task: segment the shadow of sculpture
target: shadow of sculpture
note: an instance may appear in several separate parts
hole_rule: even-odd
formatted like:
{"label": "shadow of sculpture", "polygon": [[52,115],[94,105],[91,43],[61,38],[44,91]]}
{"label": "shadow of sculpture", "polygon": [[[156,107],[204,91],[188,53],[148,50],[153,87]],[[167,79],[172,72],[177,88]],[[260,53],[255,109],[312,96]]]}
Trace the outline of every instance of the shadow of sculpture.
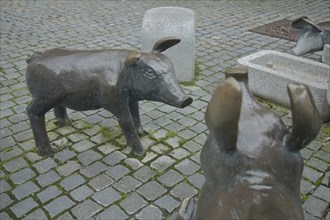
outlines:
{"label": "shadow of sculpture", "polygon": [[209,103],[205,117],[209,131],[209,135],[201,153],[201,166],[205,176],[205,182],[200,192],[198,199],[190,198],[184,200],[176,219],[300,219],[304,219],[300,198],[300,183],[303,167],[303,161],[299,151],[314,139],[318,134],[321,123],[312,95],[306,86],[290,84],[287,88],[290,99],[293,123],[291,132],[277,115],[259,104],[249,90],[247,70],[241,68],[231,68],[226,71],[226,78],[217,88]]}
{"label": "shadow of sculpture", "polygon": [[140,155],[145,154],[138,135],[143,131],[140,120],[138,101],[142,100],[159,101],[176,107],[183,108],[191,104],[193,99],[186,95],[175,77],[172,63],[162,52],[179,43],[180,39],[166,38],[157,42],[150,53],[143,53],[127,50],[96,50],[98,51],[54,49],[32,55],[27,61],[26,81],[33,100],[27,107],[27,111],[37,147],[41,156],[49,156],[53,155],[45,125],[45,113],[53,108],[56,117],[60,123],[65,123],[68,119],[66,108],[82,111],[103,108],[114,114],[117,118],[126,139],[128,146],[132,147],[135,154]]}

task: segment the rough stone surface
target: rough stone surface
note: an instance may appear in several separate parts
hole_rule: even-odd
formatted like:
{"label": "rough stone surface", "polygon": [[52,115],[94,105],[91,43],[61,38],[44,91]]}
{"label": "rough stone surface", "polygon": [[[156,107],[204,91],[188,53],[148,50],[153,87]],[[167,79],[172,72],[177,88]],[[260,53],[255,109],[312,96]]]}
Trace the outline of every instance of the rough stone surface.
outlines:
{"label": "rough stone surface", "polygon": [[74,204],[75,203],[66,196],[62,196],[58,198],[49,203],[45,206],[45,208],[48,212],[51,217],[53,217],[57,215],[65,210],[71,208]]}
{"label": "rough stone surface", "polygon": [[152,205],[149,205],[141,210],[141,212],[136,215],[136,219],[151,219],[155,220],[160,219],[158,220],[162,219],[163,216],[161,210],[158,208]]}
{"label": "rough stone surface", "polygon": [[18,203],[11,207],[11,211],[19,218],[28,212],[32,209],[38,206],[38,205],[32,198],[28,198]]}
{"label": "rough stone surface", "polygon": [[92,197],[95,201],[104,206],[108,206],[113,203],[120,199],[121,197],[119,193],[115,191],[112,187],[108,187],[94,194]]}
{"label": "rough stone surface", "polygon": [[72,212],[74,216],[78,219],[87,219],[89,218],[98,212],[102,209],[102,207],[96,203],[90,200],[88,200],[78,205],[72,209]]}

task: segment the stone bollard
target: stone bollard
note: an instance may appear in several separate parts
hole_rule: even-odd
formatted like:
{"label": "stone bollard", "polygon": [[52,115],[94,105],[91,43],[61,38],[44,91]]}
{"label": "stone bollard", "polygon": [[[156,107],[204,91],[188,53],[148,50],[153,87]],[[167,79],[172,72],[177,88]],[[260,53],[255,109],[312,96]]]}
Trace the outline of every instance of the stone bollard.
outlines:
{"label": "stone bollard", "polygon": [[145,14],[143,20],[141,39],[142,43],[142,52],[150,52],[153,46],[159,39],[169,37],[175,37],[181,39],[181,42],[174,48],[167,50],[164,54],[171,59],[178,82],[190,82],[194,80],[195,56],[195,18],[194,11],[185,8],[177,7],[159,7],[150,9]]}

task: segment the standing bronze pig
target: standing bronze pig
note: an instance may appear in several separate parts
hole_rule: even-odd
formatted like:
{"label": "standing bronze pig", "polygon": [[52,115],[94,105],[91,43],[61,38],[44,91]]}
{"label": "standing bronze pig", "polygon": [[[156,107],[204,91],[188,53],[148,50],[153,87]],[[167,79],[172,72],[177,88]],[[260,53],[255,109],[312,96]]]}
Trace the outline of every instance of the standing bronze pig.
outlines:
{"label": "standing bronze pig", "polygon": [[52,49],[41,53],[35,53],[27,62],[26,80],[28,88],[32,96],[32,101],[27,108],[27,112],[33,132],[36,145],[42,156],[49,156],[53,154],[47,134],[45,123],[45,113],[54,108],[55,117],[62,123],[68,119],[66,108],[82,111],[103,108],[114,114],[117,118],[128,144],[137,155],[143,155],[144,151],[137,132],[142,131],[140,119],[138,101],[143,100],[159,101],[176,107],[183,108],[191,104],[193,99],[186,95],[175,78],[173,66],[170,60],[161,52],[179,43],[180,39],[167,38],[156,42],[151,53],[143,53],[127,50],[97,50],[93,51],[81,50]]}
{"label": "standing bronze pig", "polygon": [[303,161],[299,151],[317,136],[321,123],[313,98],[308,88],[304,85],[288,85],[288,91],[290,99],[293,123],[291,132],[277,115],[259,104],[248,89],[247,70],[239,68],[232,68],[226,71],[227,77],[216,90],[208,106],[205,118],[209,131],[209,135],[201,153],[201,164],[205,177],[205,182],[201,190],[199,199],[185,199],[178,215],[178,219],[271,219],[304,219],[303,212],[300,200],[300,183],[303,167]]}

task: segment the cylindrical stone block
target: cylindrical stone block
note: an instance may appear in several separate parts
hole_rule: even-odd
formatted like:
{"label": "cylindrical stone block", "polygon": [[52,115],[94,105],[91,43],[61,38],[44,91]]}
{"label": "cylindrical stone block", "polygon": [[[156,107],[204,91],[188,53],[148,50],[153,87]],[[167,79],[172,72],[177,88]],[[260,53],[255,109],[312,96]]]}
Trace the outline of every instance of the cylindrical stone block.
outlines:
{"label": "cylindrical stone block", "polygon": [[163,38],[174,37],[181,39],[180,43],[170,48],[163,52],[172,62],[173,64],[176,76],[179,82],[190,82],[194,80],[195,56],[195,18],[194,11],[185,8],[177,7],[160,7],[149,9],[145,14],[143,20],[141,39],[142,43],[142,52],[150,52],[157,41]]}

